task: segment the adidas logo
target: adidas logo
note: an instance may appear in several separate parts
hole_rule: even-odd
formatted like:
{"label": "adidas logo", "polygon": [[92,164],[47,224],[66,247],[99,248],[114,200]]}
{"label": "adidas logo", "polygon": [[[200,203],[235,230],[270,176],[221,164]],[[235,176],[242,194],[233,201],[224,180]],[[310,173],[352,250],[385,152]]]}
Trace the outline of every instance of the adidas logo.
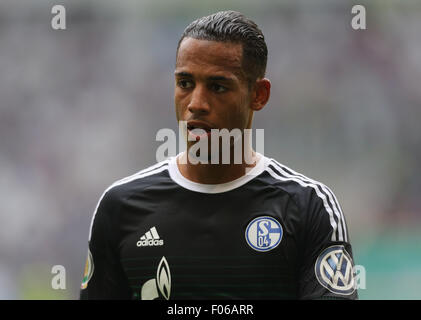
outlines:
{"label": "adidas logo", "polygon": [[160,238],[155,227],[153,227],[143,235],[137,243],[138,248],[139,247],[148,246],[162,246],[164,243],[165,242],[161,239]]}

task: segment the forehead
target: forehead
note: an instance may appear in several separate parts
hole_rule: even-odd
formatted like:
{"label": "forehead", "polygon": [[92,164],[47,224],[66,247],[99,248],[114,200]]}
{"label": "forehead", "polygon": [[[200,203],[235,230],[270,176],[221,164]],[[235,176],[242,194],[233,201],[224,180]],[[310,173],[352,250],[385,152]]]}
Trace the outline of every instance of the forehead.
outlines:
{"label": "forehead", "polygon": [[239,77],[243,77],[242,62],[242,45],[239,43],[225,42],[204,40],[200,40],[192,38],[185,38],[181,43],[178,51],[176,65],[176,71],[183,71],[193,73],[210,72],[227,73],[231,73]]}

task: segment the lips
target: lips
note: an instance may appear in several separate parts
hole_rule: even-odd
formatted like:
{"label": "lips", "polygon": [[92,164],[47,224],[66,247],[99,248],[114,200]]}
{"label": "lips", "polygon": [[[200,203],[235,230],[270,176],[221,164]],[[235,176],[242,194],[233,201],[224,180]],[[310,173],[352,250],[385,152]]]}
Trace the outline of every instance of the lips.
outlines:
{"label": "lips", "polygon": [[190,132],[191,131],[195,129],[202,129],[208,132],[210,132],[212,128],[213,127],[205,122],[201,121],[192,120],[187,122],[187,128]]}
{"label": "lips", "polygon": [[[201,121],[192,120],[187,122],[187,127],[189,135],[189,136],[193,138],[192,140],[196,140],[197,141],[204,137],[208,137],[209,138],[211,134],[211,129],[213,129],[213,127],[209,124],[205,122]],[[207,133],[204,133],[198,130],[199,129],[203,130]]]}

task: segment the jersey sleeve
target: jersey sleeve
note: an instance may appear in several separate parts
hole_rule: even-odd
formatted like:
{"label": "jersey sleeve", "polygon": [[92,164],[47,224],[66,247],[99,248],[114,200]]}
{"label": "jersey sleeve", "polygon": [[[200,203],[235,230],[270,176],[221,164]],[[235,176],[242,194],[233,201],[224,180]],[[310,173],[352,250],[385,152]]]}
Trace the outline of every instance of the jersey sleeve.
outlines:
{"label": "jersey sleeve", "polygon": [[299,272],[299,299],[358,299],[354,269],[352,249],[349,239],[345,219],[340,206],[333,192],[325,186],[319,185],[312,189],[307,202],[307,208],[304,209],[305,215],[302,238],[301,257]]}
{"label": "jersey sleeve", "polygon": [[80,293],[80,300],[119,299],[131,299],[130,287],[120,262],[117,247],[118,222],[113,218],[118,212],[118,199],[113,192],[106,192],[100,200],[96,209],[92,220],[90,234],[88,245],[88,252]]}

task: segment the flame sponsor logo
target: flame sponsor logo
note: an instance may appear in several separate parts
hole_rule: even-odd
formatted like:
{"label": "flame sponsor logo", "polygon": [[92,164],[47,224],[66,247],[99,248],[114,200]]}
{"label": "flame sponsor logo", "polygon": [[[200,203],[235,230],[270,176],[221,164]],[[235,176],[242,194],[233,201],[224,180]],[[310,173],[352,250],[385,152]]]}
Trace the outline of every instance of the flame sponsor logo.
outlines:
{"label": "flame sponsor logo", "polygon": [[165,299],[169,300],[171,289],[171,276],[168,264],[165,258],[166,257],[163,257],[160,262],[157,272],[157,276],[156,276],[158,287],[161,293],[164,297]]}
{"label": "flame sponsor logo", "polygon": [[159,264],[157,269],[156,278],[148,280],[142,285],[141,292],[141,300],[152,300],[157,299],[161,296],[167,300],[169,300],[171,292],[171,275],[169,266],[167,261],[165,257],[162,257]]}

